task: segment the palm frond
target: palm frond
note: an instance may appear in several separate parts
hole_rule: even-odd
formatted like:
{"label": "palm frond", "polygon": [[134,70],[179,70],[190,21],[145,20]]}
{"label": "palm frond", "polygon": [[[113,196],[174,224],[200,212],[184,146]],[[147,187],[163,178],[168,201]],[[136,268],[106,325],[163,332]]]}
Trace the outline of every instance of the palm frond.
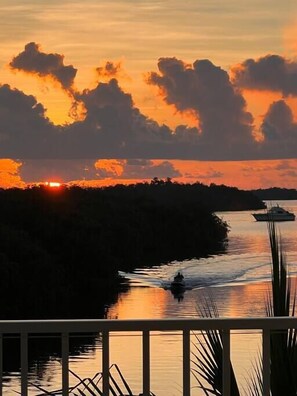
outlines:
{"label": "palm frond", "polygon": [[[223,348],[222,335],[219,330],[208,330],[200,333],[200,335],[195,334],[196,343],[194,343],[193,362],[194,366],[193,373],[198,382],[199,386],[203,391],[206,396],[211,395],[222,396],[223,380]],[[214,300],[210,293],[207,299],[205,296],[203,303],[197,307],[199,313],[201,317],[219,317],[219,313]],[[236,379],[232,365],[230,361],[230,366],[231,396],[239,396],[239,391]],[[209,386],[204,385],[200,378]]]}
{"label": "palm frond", "polygon": [[253,363],[252,370],[250,376],[247,380],[247,391],[244,393],[248,396],[261,396],[264,394],[263,391],[263,379],[262,374],[263,370],[262,359],[259,352],[259,354],[254,365]]}
{"label": "palm frond", "polygon": [[[266,313],[268,317],[286,317],[295,315],[296,305],[296,291],[292,292],[291,285],[286,258],[283,248],[281,237],[273,221],[268,221],[268,228],[271,256],[271,289],[268,293],[266,301]],[[296,396],[297,392],[297,378],[295,373],[297,372],[297,334],[295,329],[286,329],[283,330],[271,332],[270,341],[270,379],[271,395],[274,396],[284,395],[289,396]],[[251,395],[258,396],[262,389],[262,362],[260,357],[257,365],[254,369],[250,381],[249,388]]]}

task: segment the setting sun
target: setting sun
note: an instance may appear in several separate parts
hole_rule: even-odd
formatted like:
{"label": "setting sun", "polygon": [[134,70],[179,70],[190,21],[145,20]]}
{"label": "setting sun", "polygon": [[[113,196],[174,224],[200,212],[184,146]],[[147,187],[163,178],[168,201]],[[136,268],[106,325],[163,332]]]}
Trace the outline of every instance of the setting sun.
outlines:
{"label": "setting sun", "polygon": [[45,182],[45,186],[52,188],[57,188],[61,187],[61,183],[60,182],[48,181],[50,182]]}

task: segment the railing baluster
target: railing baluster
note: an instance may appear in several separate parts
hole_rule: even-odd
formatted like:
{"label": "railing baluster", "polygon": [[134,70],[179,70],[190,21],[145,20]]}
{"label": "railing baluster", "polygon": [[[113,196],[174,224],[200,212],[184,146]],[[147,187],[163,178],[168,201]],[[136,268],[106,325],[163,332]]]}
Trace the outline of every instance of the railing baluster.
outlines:
{"label": "railing baluster", "polygon": [[188,330],[184,330],[183,333],[183,396],[189,396],[190,394],[190,331]]}
{"label": "railing baluster", "polygon": [[227,330],[223,330],[222,333],[223,353],[223,377],[222,381],[223,385],[223,396],[230,396],[230,331],[229,329]]}
{"label": "railing baluster", "polygon": [[68,396],[69,392],[69,334],[67,333],[62,333],[62,395],[64,396]]}
{"label": "railing baluster", "polygon": [[0,333],[0,396],[2,396],[3,376],[3,335],[4,334]]}
{"label": "railing baluster", "polygon": [[230,338],[231,330],[252,330],[261,329],[263,333],[262,345],[263,349],[263,396],[270,396],[270,333],[276,331],[290,328],[297,329],[297,317],[269,318],[208,318],[186,319],[156,319],[146,320],[142,319],[124,320],[47,320],[27,320],[23,321],[13,320],[0,320],[0,396],[4,393],[1,388],[3,365],[3,334],[20,336],[21,370],[21,396],[28,396],[28,348],[29,334],[58,333],[62,335],[62,370],[63,396],[69,391],[69,376],[68,372],[69,360],[69,333],[102,333],[102,356],[103,388],[104,396],[108,396],[112,391],[110,384],[109,371],[110,362],[109,351],[109,335],[113,332],[142,332],[142,357],[143,373],[142,384],[143,396],[149,396],[150,392],[150,333],[157,331],[182,331],[183,337],[183,396],[190,394],[191,386],[190,338],[191,331],[219,330],[222,335],[223,351],[223,396],[230,396],[231,385]]}
{"label": "railing baluster", "polygon": [[143,392],[143,396],[149,396],[150,394],[150,333],[148,330],[144,330],[142,335],[143,345]]}
{"label": "railing baluster", "polygon": [[28,372],[28,335],[26,332],[22,332],[21,335],[20,341],[21,343],[20,347],[21,351],[21,395],[23,396],[27,396],[28,392],[27,386]]}
{"label": "railing baluster", "polygon": [[103,331],[102,334],[102,361],[103,381],[103,395],[105,396],[109,396],[109,388],[110,390],[109,381],[109,365],[110,367],[109,358],[109,332],[107,331]]}
{"label": "railing baluster", "polygon": [[262,334],[262,349],[263,369],[263,396],[269,396],[270,394],[270,330],[263,329]]}

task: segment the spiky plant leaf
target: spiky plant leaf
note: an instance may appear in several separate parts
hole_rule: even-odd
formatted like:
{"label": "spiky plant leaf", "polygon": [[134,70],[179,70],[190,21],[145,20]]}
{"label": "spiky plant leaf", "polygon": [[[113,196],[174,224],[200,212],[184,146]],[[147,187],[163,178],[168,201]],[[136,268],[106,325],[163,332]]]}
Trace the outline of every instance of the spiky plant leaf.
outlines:
{"label": "spiky plant leaf", "polygon": [[[277,396],[283,395],[290,396],[296,396],[297,392],[297,334],[295,329],[287,329],[279,331],[272,332],[270,338],[270,374],[271,396]],[[277,229],[273,221],[268,221],[268,228],[271,256],[271,292],[269,292],[266,302],[266,314],[270,317],[282,317],[295,316],[296,302],[296,293],[294,291],[292,300],[291,282],[289,276],[285,255],[283,250],[281,238]],[[260,359],[254,371],[250,381],[250,395],[257,396],[261,393],[263,388],[261,370],[262,361]]]}
{"label": "spiky plant leaf", "polygon": [[[206,396],[210,395],[221,396],[223,389],[223,350],[222,333],[218,330],[208,330],[201,332],[199,337],[195,332],[196,343],[194,343],[195,351],[193,354],[194,359],[193,360],[194,367],[193,372],[198,382],[199,386],[203,391]],[[198,308],[200,316],[205,317],[219,317],[218,309],[211,295],[209,295]],[[230,361],[231,391],[230,396],[239,396],[239,391],[232,364]],[[200,378],[206,382],[209,386],[208,388],[200,379]]]}

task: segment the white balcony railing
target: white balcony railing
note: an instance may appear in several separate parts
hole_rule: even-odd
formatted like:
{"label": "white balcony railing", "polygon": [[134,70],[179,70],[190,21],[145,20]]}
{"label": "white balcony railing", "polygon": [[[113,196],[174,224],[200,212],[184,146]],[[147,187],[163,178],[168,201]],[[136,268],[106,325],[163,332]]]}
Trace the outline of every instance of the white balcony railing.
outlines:
{"label": "white balcony railing", "polygon": [[149,396],[150,392],[150,331],[182,331],[183,367],[183,396],[190,396],[190,363],[191,359],[190,352],[190,337],[191,331],[208,330],[221,330],[223,335],[223,396],[230,396],[230,331],[235,330],[262,330],[262,336],[263,381],[264,387],[263,396],[270,396],[270,331],[275,330],[282,330],[290,328],[297,328],[297,318],[225,318],[177,319],[149,320],[52,320],[0,321],[0,396],[2,396],[3,346],[3,334],[20,334],[21,362],[21,396],[28,396],[28,335],[47,333],[61,334],[62,358],[62,396],[68,395],[69,389],[69,369],[68,365],[69,351],[69,333],[102,333],[102,367],[103,395],[108,396],[110,392],[109,377],[110,362],[109,357],[109,337],[111,332],[142,332],[142,357],[143,373],[142,384],[144,396]]}

